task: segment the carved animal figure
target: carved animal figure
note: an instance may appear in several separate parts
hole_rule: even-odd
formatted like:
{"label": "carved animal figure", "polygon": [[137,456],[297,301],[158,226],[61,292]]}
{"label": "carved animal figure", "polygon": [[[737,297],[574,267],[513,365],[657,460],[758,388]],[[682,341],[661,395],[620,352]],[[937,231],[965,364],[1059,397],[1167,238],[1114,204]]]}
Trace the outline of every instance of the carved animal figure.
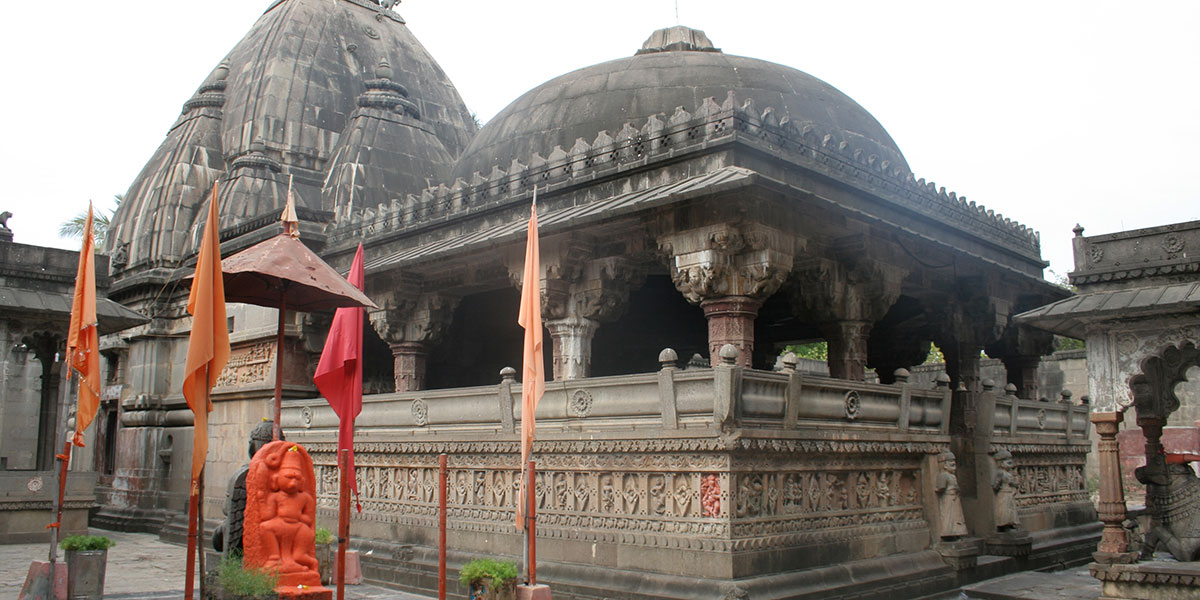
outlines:
{"label": "carved animal figure", "polygon": [[386,10],[390,10],[398,4],[399,4],[400,0],[379,0],[379,4]]}
{"label": "carved animal figure", "polygon": [[1152,526],[1145,536],[1141,559],[1148,559],[1159,545],[1165,546],[1176,559],[1182,562],[1196,561],[1200,556],[1200,482],[1191,466],[1186,464],[1168,464],[1165,475],[1160,471],[1140,467],[1135,470],[1135,477],[1147,486],[1147,498],[1155,515]]}

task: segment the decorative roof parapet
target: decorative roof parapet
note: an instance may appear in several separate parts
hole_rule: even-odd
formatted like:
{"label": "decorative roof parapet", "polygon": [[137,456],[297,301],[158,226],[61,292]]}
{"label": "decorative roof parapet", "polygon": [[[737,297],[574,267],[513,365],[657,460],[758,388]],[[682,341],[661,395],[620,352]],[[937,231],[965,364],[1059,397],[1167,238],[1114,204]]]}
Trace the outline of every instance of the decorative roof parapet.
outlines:
{"label": "decorative roof parapet", "polygon": [[759,110],[751,99],[738,103],[732,90],[721,104],[707,96],[692,113],[681,106],[664,121],[661,113],[647,116],[640,127],[628,120],[614,136],[602,129],[591,142],[578,137],[568,150],[556,145],[545,157],[535,151],[526,166],[515,158],[507,171],[496,166],[486,176],[475,171],[469,183],[458,178],[449,188],[443,183],[393,202],[385,217],[360,211],[339,214],[330,238],[332,244],[380,231],[402,229],[497,205],[498,199],[530,193],[533,185],[545,185],[581,177],[593,177],[619,167],[671,158],[681,149],[733,138],[763,142],[794,162],[851,185],[861,186],[899,205],[949,225],[1034,256],[1040,256],[1040,235],[1030,228],[912,174],[907,168],[855,147],[848,141],[818,130],[808,121],[797,122],[772,106]]}

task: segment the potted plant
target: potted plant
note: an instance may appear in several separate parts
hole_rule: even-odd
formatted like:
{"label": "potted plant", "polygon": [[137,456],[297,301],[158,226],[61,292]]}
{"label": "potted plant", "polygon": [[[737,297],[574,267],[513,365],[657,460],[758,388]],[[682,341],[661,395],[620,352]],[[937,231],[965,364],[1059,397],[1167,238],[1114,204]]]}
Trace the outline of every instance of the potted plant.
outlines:
{"label": "potted plant", "polygon": [[244,568],[241,557],[236,555],[222,557],[218,567],[214,585],[208,585],[208,600],[279,600],[279,595],[276,589],[279,578],[278,572],[252,568]]}
{"label": "potted plant", "polygon": [[60,545],[66,552],[66,561],[68,570],[67,583],[69,598],[102,599],[106,568],[107,549],[116,544],[107,537],[95,535],[73,535],[61,540]]}
{"label": "potted plant", "polygon": [[319,571],[322,585],[326,585],[330,583],[333,571],[333,563],[336,557],[336,554],[334,545],[335,537],[329,529],[322,527],[318,527],[315,532],[316,559],[318,559]]}
{"label": "potted plant", "polygon": [[468,588],[468,600],[514,600],[517,575],[517,568],[515,563],[485,558],[479,558],[466,563],[460,572],[460,582]]}

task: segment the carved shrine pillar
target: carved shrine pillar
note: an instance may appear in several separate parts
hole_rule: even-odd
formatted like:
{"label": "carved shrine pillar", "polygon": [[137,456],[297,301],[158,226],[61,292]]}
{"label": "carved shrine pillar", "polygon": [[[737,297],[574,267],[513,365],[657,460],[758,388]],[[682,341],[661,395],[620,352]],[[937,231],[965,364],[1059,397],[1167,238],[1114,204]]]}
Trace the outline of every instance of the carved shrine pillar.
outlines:
{"label": "carved shrine pillar", "polygon": [[566,317],[566,318],[546,320],[545,325],[552,337],[553,373],[553,380],[578,379],[590,376],[591,346],[599,322],[591,319],[578,317]]}
{"label": "carved shrine pillar", "polygon": [[828,351],[828,365],[831,376],[842,379],[863,380],[867,361],[867,344],[868,336],[873,324],[865,321],[844,320],[822,323],[819,327],[827,343]]}
{"label": "carved shrine pillar", "polygon": [[1007,374],[1007,382],[1014,385],[1018,392],[1018,397],[1028,400],[1038,400],[1040,392],[1038,369],[1041,361],[1039,356],[1013,356],[1002,358]]}
{"label": "carved shrine pillar", "polygon": [[711,360],[714,367],[721,363],[719,352],[724,345],[730,344],[738,350],[737,364],[746,367],[750,367],[754,346],[754,321],[762,302],[749,297],[739,296],[729,296],[718,299],[702,301],[701,306],[708,321],[708,340]]}
{"label": "carved shrine pillar", "polygon": [[415,295],[403,295],[397,292],[390,292],[376,302],[386,308],[369,313],[371,324],[383,340],[388,343],[394,358],[395,392],[415,391],[424,389],[426,369],[426,357],[432,344],[437,340],[449,325],[459,298],[436,293]]}
{"label": "carved shrine pillar", "polygon": [[1124,563],[1133,562],[1135,555],[1128,552],[1128,541],[1123,525],[1126,518],[1126,505],[1123,490],[1119,456],[1119,446],[1116,438],[1123,416],[1122,412],[1092,412],[1089,417],[1098,434],[1099,494],[1098,513],[1103,525],[1102,536],[1097,551],[1093,556],[1098,563]]}
{"label": "carved shrine pillar", "polygon": [[[590,374],[593,339],[600,323],[618,318],[627,306],[630,289],[641,282],[645,275],[644,267],[635,261],[624,257],[592,258],[594,244],[589,240],[574,237],[566,239],[547,239],[542,246],[542,313],[545,326],[551,334],[554,380],[587,378]],[[523,271],[523,256],[520,261],[512,260],[508,266],[510,279],[519,287]]]}
{"label": "carved shrine pillar", "polygon": [[881,320],[899,296],[905,271],[862,256],[835,260],[811,258],[798,268],[798,275],[791,286],[789,298],[794,310],[816,323],[828,346],[828,364],[831,376],[839,379],[859,381],[864,380],[868,354],[868,337],[875,322]]}
{"label": "carved shrine pillar", "polygon": [[1054,351],[1053,334],[1026,326],[1012,325],[1005,328],[1001,339],[986,346],[987,355],[1001,359],[1004,363],[1007,375],[1007,382],[1016,386],[1020,398],[1030,400],[1038,400],[1040,395],[1038,370],[1041,356],[1050,354]]}
{"label": "carved shrine pillar", "polygon": [[676,288],[690,302],[701,306],[708,321],[708,337],[711,365],[721,365],[719,350],[726,344],[732,344],[738,351],[737,364],[750,368],[754,346],[754,320],[763,300],[776,292],[792,269],[796,247],[803,242],[794,236],[758,223],[722,223],[660,236],[659,245],[671,258],[671,277]]}
{"label": "carved shrine pillar", "polygon": [[415,391],[424,389],[424,383],[426,368],[426,358],[429,349],[427,342],[402,342],[389,345],[394,358],[394,370],[395,392]]}

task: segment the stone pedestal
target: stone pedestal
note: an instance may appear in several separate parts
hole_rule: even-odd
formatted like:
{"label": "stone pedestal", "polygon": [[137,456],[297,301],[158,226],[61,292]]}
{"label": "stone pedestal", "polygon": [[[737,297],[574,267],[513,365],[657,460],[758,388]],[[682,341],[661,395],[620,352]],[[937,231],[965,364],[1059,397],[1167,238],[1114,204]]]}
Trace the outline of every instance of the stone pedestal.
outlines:
{"label": "stone pedestal", "polygon": [[1101,581],[1102,592],[1098,600],[1161,600],[1192,599],[1200,597],[1200,590],[1195,582],[1200,582],[1200,565],[1193,563],[1153,561],[1134,564],[1115,564],[1093,563],[1088,567],[1091,574]]}
{"label": "stone pedestal", "polygon": [[543,584],[529,585],[524,584],[516,586],[516,596],[517,600],[551,600],[551,592],[549,586]]}
{"label": "stone pedestal", "polygon": [[1003,532],[998,532],[991,536],[987,537],[985,541],[987,554],[999,556],[1024,557],[1029,556],[1032,550],[1032,536],[1028,531],[1020,530],[1011,530]]}
{"label": "stone pedestal", "polygon": [[426,370],[426,358],[428,351],[427,345],[423,342],[403,342],[390,344],[394,359],[395,392],[401,392],[416,391],[424,389],[424,381]]}
{"label": "stone pedestal", "polygon": [[592,319],[577,317],[569,317],[560,319],[547,320],[545,324],[553,339],[553,380],[579,379],[588,377],[590,373],[591,352],[592,342],[599,323]]}
{"label": "stone pedestal", "polygon": [[701,306],[708,321],[708,336],[711,364],[716,367],[720,362],[719,351],[726,344],[732,344],[739,352],[737,364],[750,368],[754,345],[754,321],[762,302],[753,298],[738,296],[731,296],[702,302]]}
{"label": "stone pedestal", "polygon": [[953,541],[941,541],[934,546],[934,550],[940,554],[945,562],[956,570],[964,570],[976,568],[978,556],[983,553],[985,546],[982,539],[970,537]]}

